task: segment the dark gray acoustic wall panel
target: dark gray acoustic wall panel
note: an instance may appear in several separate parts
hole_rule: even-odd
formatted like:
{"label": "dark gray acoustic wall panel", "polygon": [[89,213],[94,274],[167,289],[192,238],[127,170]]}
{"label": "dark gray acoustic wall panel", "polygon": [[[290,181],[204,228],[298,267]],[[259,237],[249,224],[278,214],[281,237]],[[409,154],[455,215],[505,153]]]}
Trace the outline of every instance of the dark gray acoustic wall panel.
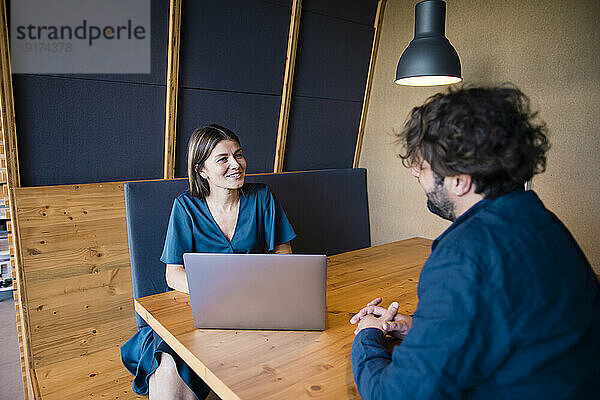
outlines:
{"label": "dark gray acoustic wall panel", "polygon": [[187,143],[192,132],[198,127],[214,123],[227,127],[235,132],[239,136],[248,165],[248,172],[252,173],[265,171],[272,172],[273,167],[277,127],[281,96],[191,89],[180,89],[179,98],[177,136],[176,147],[176,177],[182,177],[187,176]]}
{"label": "dark gray acoustic wall panel", "polygon": [[164,138],[164,87],[158,86],[53,77],[14,75],[13,80],[21,181],[22,186],[33,186],[158,178],[162,176],[162,158]]}
{"label": "dark gray acoustic wall panel", "polygon": [[169,0],[151,0],[151,74],[123,74],[115,75],[97,74],[41,75],[13,74],[13,87],[21,180],[22,186],[32,186],[161,178],[164,141],[166,74]]}
{"label": "dark gray acoustic wall panel", "polygon": [[355,148],[355,143],[362,106],[362,102],[357,102],[307,97],[294,97],[292,101],[293,112],[290,117],[288,129],[292,134],[288,134],[286,148],[286,157],[284,161],[286,171],[297,170],[310,170],[340,168],[344,167],[351,168],[352,166]]}
{"label": "dark gray acoustic wall panel", "polygon": [[255,0],[203,0],[183,2],[182,14],[179,87],[251,93],[281,94],[291,7]]}
{"label": "dark gray acoustic wall panel", "polygon": [[[167,54],[168,36],[169,0],[151,0],[151,30],[150,34],[151,42],[151,74],[70,74],[61,76],[72,78],[97,79],[106,81],[166,85],[166,79]],[[114,59],[114,63],[119,63],[120,59]]]}
{"label": "dark gray acoustic wall panel", "polygon": [[178,103],[178,118],[176,148],[176,177],[186,177],[187,141],[195,128],[212,123],[217,123],[231,129],[239,135],[248,163],[248,173],[271,172],[273,167],[278,122],[291,8],[291,1],[232,0],[225,2],[217,0],[205,0],[201,2],[184,2],[182,12],[180,88]]}
{"label": "dark gray acoustic wall panel", "polygon": [[373,25],[377,6],[377,0],[330,1],[306,0],[303,4],[295,71],[292,105],[288,130],[284,167],[285,171],[330,168],[351,168],[353,159],[371,52],[374,29]]}
{"label": "dark gray acoustic wall panel", "polygon": [[305,11],[302,15],[300,32],[295,69],[294,89],[293,94],[297,96],[327,98],[362,102],[365,86],[372,46],[373,27]]}
{"label": "dark gray acoustic wall panel", "polygon": [[303,0],[302,7],[303,12],[310,12],[316,14],[320,14],[328,16],[333,16],[339,19],[354,22],[368,26],[373,26],[377,7],[378,0],[329,0],[325,1],[321,0]]}

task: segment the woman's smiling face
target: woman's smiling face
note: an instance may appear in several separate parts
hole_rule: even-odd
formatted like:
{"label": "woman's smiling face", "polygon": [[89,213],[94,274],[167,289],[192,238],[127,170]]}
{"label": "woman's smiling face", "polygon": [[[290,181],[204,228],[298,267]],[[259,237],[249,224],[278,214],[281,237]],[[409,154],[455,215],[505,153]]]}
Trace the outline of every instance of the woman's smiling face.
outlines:
{"label": "woman's smiling face", "polygon": [[211,192],[218,188],[233,190],[241,188],[244,184],[246,165],[246,161],[243,155],[241,147],[236,141],[230,140],[222,140],[214,148],[199,172],[202,178],[208,181]]}

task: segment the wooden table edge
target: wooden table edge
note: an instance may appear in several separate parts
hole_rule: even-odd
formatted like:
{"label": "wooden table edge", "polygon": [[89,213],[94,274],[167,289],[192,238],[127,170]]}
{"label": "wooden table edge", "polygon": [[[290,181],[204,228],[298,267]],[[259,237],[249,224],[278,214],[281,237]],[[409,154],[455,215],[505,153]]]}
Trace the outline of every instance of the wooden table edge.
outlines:
{"label": "wooden table edge", "polygon": [[137,299],[134,299],[134,306],[135,310],[144,320],[186,363],[222,400],[242,400],[223,382],[203,363],[197,358],[161,324],[139,303]]}

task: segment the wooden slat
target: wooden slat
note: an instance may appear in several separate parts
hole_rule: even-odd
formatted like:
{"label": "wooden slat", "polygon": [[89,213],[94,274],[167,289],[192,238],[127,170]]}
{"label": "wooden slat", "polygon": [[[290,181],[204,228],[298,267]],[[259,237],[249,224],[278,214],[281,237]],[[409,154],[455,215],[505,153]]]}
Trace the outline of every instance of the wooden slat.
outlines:
{"label": "wooden slat", "polygon": [[[85,356],[96,353],[116,344],[121,345],[134,335],[137,329],[131,325],[132,306],[121,307],[124,311],[119,315],[115,315],[108,321],[101,311],[112,310],[103,304],[102,310],[82,320],[76,320],[75,317],[66,319],[58,317],[57,319],[61,319],[61,323],[54,326],[48,325],[39,325],[39,330],[34,329],[32,333],[32,342],[33,364],[36,369],[70,359],[80,359]],[[63,322],[77,325],[77,329],[67,329]],[[43,384],[44,376],[40,376],[38,371],[39,383]],[[91,316],[96,317],[94,321]],[[43,340],[38,339],[39,335]],[[118,366],[124,369],[123,365]],[[83,327],[84,322],[87,326]]]}
{"label": "wooden slat", "polygon": [[[24,278],[22,273],[22,269],[18,267],[17,257],[12,256],[10,262],[14,261],[13,270],[15,274],[15,279],[13,282],[15,302],[18,306],[17,310],[17,331],[19,342],[20,358],[24,390],[24,400],[40,398],[38,383],[32,359],[28,315],[26,310],[27,300],[24,289]],[[15,231],[13,234],[18,235]]]}
{"label": "wooden slat", "polygon": [[83,399],[140,399],[148,397],[136,395],[131,389],[133,377],[129,372],[122,367],[119,346],[112,346],[94,354],[86,356],[67,360],[39,368],[39,375],[45,377],[41,382],[41,392],[44,400]]}
{"label": "wooden slat", "polygon": [[170,0],[168,54],[167,75],[166,79],[167,83],[166,104],[165,141],[164,164],[164,179],[173,179],[175,174],[176,131],[177,117],[178,84],[179,66],[180,37],[181,15],[181,6],[182,0]]}
{"label": "wooden slat", "polygon": [[283,171],[287,134],[292,93],[296,54],[298,37],[300,26],[302,0],[293,0],[288,38],[288,42],[282,94],[282,98],[278,126],[274,167],[274,172],[278,173]]}
{"label": "wooden slat", "polygon": [[18,343],[19,347],[20,361],[22,376],[22,382],[24,393],[24,399],[27,400],[33,398],[33,394],[28,384],[28,372],[26,366],[27,364],[24,357],[25,353],[25,349],[23,344],[24,340],[21,331],[21,309],[19,300],[18,287],[16,284],[16,271],[13,267],[12,274],[13,272],[13,288],[15,289],[13,292],[13,297],[15,306],[15,310],[17,333]]}
{"label": "wooden slat", "polygon": [[374,25],[374,35],[371,55],[367,78],[359,127],[353,163],[353,168],[358,168],[362,146],[367,115],[374,72],[381,30],[383,21],[383,17],[386,0],[379,0]]}
{"label": "wooden slat", "polygon": [[[84,274],[95,274],[105,271],[110,271],[123,269],[128,271],[129,267],[127,255],[128,247],[126,243],[112,243],[102,244],[88,243],[88,247],[78,247],[72,248],[68,246],[76,246],[77,240],[74,238],[58,245],[64,245],[64,250],[43,252],[44,247],[25,248],[27,255],[23,264],[23,268],[28,271],[27,279],[29,284],[45,281],[56,281],[66,278],[80,276]],[[83,233],[82,237],[88,236]]]}
{"label": "wooden slat", "polygon": [[0,65],[1,69],[0,84],[0,116],[2,128],[2,135],[4,147],[6,152],[7,172],[7,176],[2,181],[8,182],[9,187],[16,187],[20,186],[19,162],[18,163],[17,141],[12,82],[10,61],[9,42],[5,2],[3,1],[0,7]]}

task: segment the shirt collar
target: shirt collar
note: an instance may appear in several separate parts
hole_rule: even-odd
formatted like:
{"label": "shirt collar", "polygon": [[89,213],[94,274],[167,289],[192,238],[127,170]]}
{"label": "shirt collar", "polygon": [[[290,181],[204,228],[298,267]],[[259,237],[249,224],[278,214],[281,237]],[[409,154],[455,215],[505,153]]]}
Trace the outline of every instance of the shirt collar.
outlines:
{"label": "shirt collar", "polygon": [[514,196],[524,193],[524,189],[518,189],[514,191],[499,197],[498,199],[490,200],[485,198],[481,200],[474,205],[454,221],[451,226],[446,229],[441,235],[432,242],[432,251],[436,248],[440,241],[453,230],[463,223],[471,217],[487,207],[494,202],[499,201],[503,201]]}
{"label": "shirt collar", "polygon": [[445,231],[432,242],[432,251],[436,248],[439,242],[447,235],[479,211],[486,207],[492,201],[484,198],[478,202],[457,218]]}

